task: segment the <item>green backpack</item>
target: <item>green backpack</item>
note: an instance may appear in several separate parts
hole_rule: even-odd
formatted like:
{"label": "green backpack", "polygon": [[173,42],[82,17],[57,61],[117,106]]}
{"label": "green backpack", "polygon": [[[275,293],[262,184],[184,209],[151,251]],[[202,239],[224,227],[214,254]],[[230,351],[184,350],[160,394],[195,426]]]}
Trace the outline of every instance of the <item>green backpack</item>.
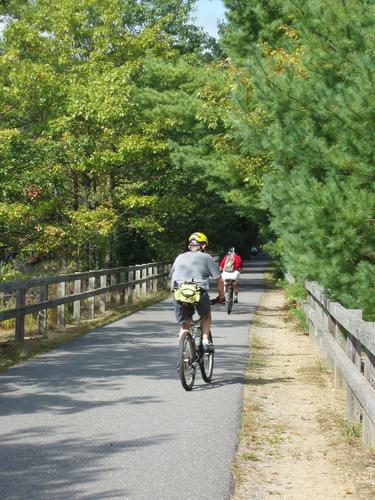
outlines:
{"label": "green backpack", "polygon": [[182,283],[178,288],[174,290],[174,296],[177,302],[182,303],[187,303],[194,304],[199,302],[201,297],[201,289],[194,283]]}

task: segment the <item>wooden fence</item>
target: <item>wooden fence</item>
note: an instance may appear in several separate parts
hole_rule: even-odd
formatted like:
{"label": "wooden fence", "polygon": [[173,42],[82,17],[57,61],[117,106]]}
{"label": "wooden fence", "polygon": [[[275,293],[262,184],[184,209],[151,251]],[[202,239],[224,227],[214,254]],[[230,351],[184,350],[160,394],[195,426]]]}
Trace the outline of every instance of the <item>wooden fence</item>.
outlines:
{"label": "wooden fence", "polygon": [[[23,342],[25,334],[25,317],[29,314],[37,314],[39,335],[45,335],[47,330],[47,309],[57,308],[57,327],[64,328],[66,321],[66,304],[73,304],[72,319],[74,323],[79,323],[81,318],[82,306],[85,305],[88,319],[94,319],[96,308],[100,314],[104,314],[108,305],[112,307],[119,305],[131,304],[134,297],[139,298],[166,287],[170,266],[170,262],[154,262],[140,265],[84,272],[19,281],[0,282],[0,301],[4,305],[13,303],[16,307],[0,310],[0,322],[11,319],[15,319],[15,341]],[[99,296],[99,301],[95,301],[95,296]]]}
{"label": "wooden fence", "polygon": [[[362,319],[362,310],[356,309],[346,309],[340,303],[331,301],[317,283],[305,281],[305,286],[308,293],[307,301],[304,306],[309,328],[309,334],[312,344],[319,349],[321,356],[333,373],[333,383],[335,388],[346,390],[347,398],[347,420],[362,423],[362,440],[364,447],[375,448],[375,323],[367,322]],[[288,281],[293,283],[293,278],[287,274]]]}

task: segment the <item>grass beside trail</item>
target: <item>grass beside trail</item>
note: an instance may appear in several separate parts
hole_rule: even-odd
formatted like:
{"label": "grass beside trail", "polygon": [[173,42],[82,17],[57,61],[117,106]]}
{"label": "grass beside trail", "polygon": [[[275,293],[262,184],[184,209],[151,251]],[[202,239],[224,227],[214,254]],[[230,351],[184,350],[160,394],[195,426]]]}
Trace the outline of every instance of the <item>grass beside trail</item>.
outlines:
{"label": "grass beside trail", "polygon": [[161,301],[167,298],[171,293],[167,291],[162,291],[139,300],[130,305],[125,305],[109,311],[104,315],[91,320],[82,321],[79,325],[67,325],[64,329],[49,331],[46,337],[36,336],[25,339],[23,343],[18,343],[14,341],[9,341],[0,345],[0,372],[5,370],[26,360],[35,356],[52,350],[63,345],[72,340],[120,319]]}

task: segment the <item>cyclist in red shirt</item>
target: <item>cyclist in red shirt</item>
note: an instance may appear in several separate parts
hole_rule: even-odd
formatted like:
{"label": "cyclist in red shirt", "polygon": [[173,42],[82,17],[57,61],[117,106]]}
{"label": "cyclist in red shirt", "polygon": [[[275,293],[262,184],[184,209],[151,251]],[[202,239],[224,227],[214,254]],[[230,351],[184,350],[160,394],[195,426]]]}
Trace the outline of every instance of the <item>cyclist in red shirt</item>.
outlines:
{"label": "cyclist in red shirt", "polygon": [[228,251],[227,255],[223,258],[221,262],[219,267],[222,272],[222,278],[225,283],[226,278],[227,279],[235,280],[234,289],[234,302],[238,304],[238,294],[240,286],[239,283],[239,278],[240,274],[243,270],[243,262],[241,256],[235,252],[235,248],[231,247]]}

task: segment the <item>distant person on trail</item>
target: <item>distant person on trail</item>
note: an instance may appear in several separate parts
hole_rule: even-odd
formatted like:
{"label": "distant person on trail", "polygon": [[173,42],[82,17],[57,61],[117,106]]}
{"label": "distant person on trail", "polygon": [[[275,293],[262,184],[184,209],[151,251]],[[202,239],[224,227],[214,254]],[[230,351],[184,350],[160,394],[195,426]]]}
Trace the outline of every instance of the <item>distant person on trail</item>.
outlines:
{"label": "distant person on trail", "polygon": [[225,280],[234,280],[235,282],[233,287],[234,291],[234,303],[238,303],[238,294],[240,286],[239,281],[240,274],[243,270],[243,262],[241,256],[237,254],[234,247],[231,247],[228,251],[227,255],[223,258],[220,264],[220,269],[222,272],[222,278],[225,284]]}
{"label": "distant person on trail", "polygon": [[[213,351],[213,343],[209,340],[211,323],[211,314],[210,299],[208,294],[209,282],[209,278],[216,279],[218,293],[218,297],[211,302],[224,302],[224,286],[218,266],[213,257],[206,252],[208,244],[208,240],[207,236],[200,232],[196,232],[189,236],[188,245],[188,251],[182,254],[178,255],[173,264],[170,273],[172,290],[176,290],[184,284],[189,283],[197,284],[201,292],[199,301],[196,305],[197,310],[202,319],[202,341],[203,349],[207,352]],[[176,319],[180,326],[180,330],[179,335],[181,336],[184,331],[188,330],[191,323],[194,312],[194,306],[190,303],[181,303],[174,298],[174,303]]]}
{"label": "distant person on trail", "polygon": [[258,251],[258,250],[256,246],[254,244],[251,248],[251,258],[255,259],[256,255],[257,257]]}

